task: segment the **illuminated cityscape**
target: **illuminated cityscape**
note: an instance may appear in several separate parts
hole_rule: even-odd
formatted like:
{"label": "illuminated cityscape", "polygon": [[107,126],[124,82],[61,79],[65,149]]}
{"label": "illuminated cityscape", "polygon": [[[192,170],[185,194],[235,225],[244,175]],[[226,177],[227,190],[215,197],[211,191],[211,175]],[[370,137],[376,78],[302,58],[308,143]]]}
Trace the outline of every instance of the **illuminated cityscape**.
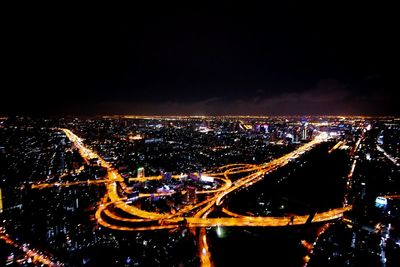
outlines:
{"label": "illuminated cityscape", "polygon": [[[221,266],[233,264],[232,260],[221,254],[224,246],[236,251],[242,242],[250,247],[244,251],[250,256],[235,261],[254,264],[266,255],[280,257],[280,261],[287,266],[329,266],[333,264],[358,264],[367,263],[371,266],[395,266],[399,263],[400,233],[399,209],[400,205],[398,132],[400,128],[400,119],[363,117],[196,117],[108,116],[87,119],[71,118],[47,119],[33,119],[26,117],[5,118],[1,119],[1,182],[3,207],[1,233],[2,261],[5,265],[96,266],[105,262],[111,266],[139,266],[166,265]],[[259,242],[272,251],[259,254],[257,246]],[[283,256],[290,247],[295,256],[288,258]],[[95,251],[114,251],[103,256]],[[280,253],[270,249],[275,243]]]}
{"label": "illuminated cityscape", "polygon": [[18,2],[7,2],[4,7],[2,38],[2,70],[0,105],[0,266],[107,267],[171,267],[275,266],[282,267],[400,267],[400,137],[399,80],[395,68],[399,52],[397,9],[394,3],[375,1],[291,1],[197,1],[175,2],[133,1],[128,7],[120,3]]}

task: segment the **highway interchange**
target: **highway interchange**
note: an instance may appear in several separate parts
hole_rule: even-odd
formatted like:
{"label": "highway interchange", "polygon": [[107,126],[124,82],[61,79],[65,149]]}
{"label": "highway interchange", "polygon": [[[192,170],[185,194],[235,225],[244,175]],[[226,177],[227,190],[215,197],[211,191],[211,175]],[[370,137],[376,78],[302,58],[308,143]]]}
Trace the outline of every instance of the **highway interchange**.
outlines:
{"label": "highway interchange", "polygon": [[[326,134],[319,134],[311,141],[301,146],[294,151],[272,161],[258,165],[246,164],[232,164],[223,166],[214,171],[205,174],[222,181],[222,186],[218,189],[195,192],[199,194],[207,194],[208,198],[193,205],[189,205],[175,213],[160,213],[142,210],[130,204],[125,197],[120,195],[117,189],[118,185],[125,189],[129,190],[125,184],[122,176],[107,162],[99,155],[84,145],[81,139],[71,131],[67,129],[62,129],[71,142],[78,148],[81,155],[85,160],[97,158],[102,166],[107,169],[106,179],[102,180],[106,185],[106,193],[96,213],[96,218],[99,224],[110,229],[126,231],[154,230],[175,228],[184,223],[189,227],[241,226],[281,226],[305,224],[310,215],[302,215],[291,217],[247,216],[235,214],[222,207],[222,211],[228,216],[217,218],[208,218],[207,216],[213,208],[222,206],[225,197],[229,194],[242,188],[250,186],[263,179],[265,175],[289,163],[289,161],[299,157],[305,152],[327,139]],[[346,206],[315,214],[312,222],[320,222],[327,221],[341,217],[345,211],[349,210],[352,206]],[[156,193],[152,194],[140,194],[140,197],[148,197],[163,196],[170,193]],[[162,177],[154,177],[134,178],[142,181],[160,179]],[[231,175],[244,175],[232,183]],[[116,209],[124,212],[115,213]],[[125,212],[128,216],[122,216]]]}
{"label": "highway interchange", "polygon": [[[218,180],[219,188],[195,191],[197,195],[205,196],[197,203],[187,205],[175,212],[160,213],[141,209],[132,204],[125,194],[133,191],[125,184],[124,179],[118,171],[97,153],[85,145],[81,138],[68,129],[63,128],[62,130],[77,149],[84,160],[89,163],[91,159],[97,159],[100,165],[108,171],[104,179],[98,180],[79,181],[62,183],[45,183],[33,185],[32,188],[42,189],[54,186],[65,187],[82,184],[90,184],[105,185],[106,193],[101,200],[95,213],[95,217],[99,225],[113,230],[124,231],[146,231],[166,229],[175,229],[183,225],[189,228],[194,235],[198,228],[198,244],[200,261],[202,266],[212,266],[205,228],[210,227],[232,226],[237,227],[281,227],[311,223],[319,223],[341,218],[345,211],[352,209],[351,205],[346,204],[342,207],[336,208],[326,211],[317,213],[312,217],[308,215],[300,215],[276,217],[268,216],[251,216],[234,213],[223,205],[225,198],[231,193],[250,186],[264,179],[270,173],[284,166],[319,144],[327,140],[329,136],[325,133],[320,133],[309,142],[302,145],[295,150],[281,157],[262,164],[228,164],[203,174]],[[170,195],[174,192],[161,192],[147,193],[141,192],[138,198],[146,198],[161,197]],[[153,176],[149,177],[131,178],[128,181],[141,182],[161,180],[163,176]],[[208,217],[216,209],[220,210],[224,217]],[[339,142],[331,149],[329,153],[341,146],[344,142]],[[171,178],[179,179],[178,174]]]}

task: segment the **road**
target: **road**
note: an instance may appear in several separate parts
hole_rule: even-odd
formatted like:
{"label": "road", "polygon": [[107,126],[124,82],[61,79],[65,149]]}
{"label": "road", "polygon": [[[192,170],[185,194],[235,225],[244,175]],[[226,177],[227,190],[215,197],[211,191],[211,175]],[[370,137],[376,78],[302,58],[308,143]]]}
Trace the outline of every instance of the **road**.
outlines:
{"label": "road", "polygon": [[396,158],[387,153],[381,146],[377,145],[376,146],[378,151],[382,152],[386,158],[387,158],[394,164],[398,166],[400,166],[400,161]]}
{"label": "road", "polygon": [[[99,155],[83,144],[82,139],[67,129],[62,129],[71,142],[77,147],[82,157],[87,161],[94,158],[98,159],[101,166],[107,169],[107,174],[104,180],[92,183],[104,183],[106,187],[106,192],[95,214],[98,224],[104,227],[120,231],[153,231],[165,229],[177,229],[182,223],[191,229],[199,228],[198,240],[200,261],[202,266],[213,266],[208,246],[205,227],[238,226],[254,227],[282,227],[305,224],[310,215],[298,215],[289,217],[253,216],[242,215],[231,212],[224,206],[221,210],[227,217],[209,218],[209,214],[217,207],[222,206],[225,198],[231,193],[254,184],[265,178],[267,174],[284,166],[327,139],[327,134],[319,134],[311,141],[301,146],[294,151],[272,161],[261,164],[230,164],[217,168],[213,171],[205,172],[205,174],[219,181],[220,187],[212,190],[198,190],[196,194],[206,194],[206,199],[193,205],[188,205],[175,213],[161,213],[143,210],[134,206],[124,196],[120,196],[117,189],[119,185],[124,191],[129,191],[122,176],[107,162]],[[315,214],[312,223],[331,221],[342,217],[344,212],[351,209],[350,204],[343,207],[337,208]],[[162,176],[153,176],[138,178],[130,178],[129,181],[142,182],[160,180]],[[166,193],[140,193],[139,198],[170,195],[171,191]],[[338,142],[329,152],[338,148],[344,143]],[[233,181],[233,175],[242,177]],[[180,179],[179,175],[175,175],[171,178]],[[359,141],[354,148],[358,149]],[[197,233],[193,229],[191,233]],[[52,185],[42,185],[47,187]],[[119,210],[124,212],[115,212]],[[124,216],[125,212],[128,216]],[[353,167],[350,176],[352,175]]]}
{"label": "road", "polygon": [[[175,213],[159,213],[140,209],[126,202],[125,197],[119,195],[117,188],[119,184],[122,188],[126,188],[121,175],[107,162],[99,155],[83,144],[82,139],[67,129],[62,129],[71,142],[77,147],[82,157],[86,160],[97,158],[102,166],[108,170],[104,181],[107,191],[102,203],[96,212],[96,218],[99,224],[112,229],[124,231],[157,230],[178,227],[183,221],[190,227],[233,226],[253,226],[272,227],[304,224],[308,220],[309,215],[302,215],[291,217],[247,216],[230,213],[226,207],[222,209],[228,217],[212,218],[206,217],[214,207],[222,205],[225,198],[231,193],[254,184],[264,179],[265,175],[282,167],[311,149],[316,145],[326,140],[326,135],[320,134],[311,141],[301,146],[297,149],[277,159],[259,165],[251,164],[231,164],[219,167],[215,172],[206,172],[207,175],[220,180],[221,185],[218,189],[199,191],[195,193],[200,194],[208,194],[209,198],[194,205],[189,205]],[[313,222],[320,222],[332,220],[342,217],[344,212],[351,209],[351,205],[318,213],[314,217]],[[140,182],[163,179],[160,175],[150,177],[132,178],[129,180]],[[172,193],[141,193],[138,197],[164,196]],[[130,215],[129,217],[123,217],[115,212],[116,208]],[[232,182],[231,177],[238,174],[244,176]]]}
{"label": "road", "polygon": [[37,251],[36,249],[32,249],[28,246],[26,245],[22,245],[15,241],[8,235],[0,231],[0,239],[5,241],[7,244],[24,252],[26,260],[31,259],[33,263],[40,265],[42,265],[54,267],[60,267],[65,265],[63,264],[58,262],[54,262],[42,252]]}

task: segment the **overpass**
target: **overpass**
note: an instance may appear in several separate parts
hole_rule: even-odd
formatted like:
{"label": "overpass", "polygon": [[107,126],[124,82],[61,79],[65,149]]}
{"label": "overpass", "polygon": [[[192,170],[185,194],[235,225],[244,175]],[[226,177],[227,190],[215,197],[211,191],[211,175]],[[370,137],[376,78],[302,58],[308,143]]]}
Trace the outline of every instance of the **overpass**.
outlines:
{"label": "overpass", "polygon": [[[305,224],[310,217],[309,215],[297,215],[290,217],[252,216],[234,214],[224,207],[223,210],[227,217],[211,218],[207,217],[215,207],[221,206],[225,198],[231,193],[259,182],[268,174],[289,163],[291,159],[300,157],[305,152],[326,140],[327,136],[323,134],[318,135],[311,141],[301,146],[297,149],[277,159],[261,164],[229,164],[218,168],[213,172],[206,172],[206,174],[220,181],[221,185],[218,189],[198,191],[197,194],[206,194],[207,198],[194,205],[188,205],[174,213],[161,213],[143,210],[127,203],[125,198],[118,193],[117,186],[120,185],[122,189],[127,188],[121,175],[113,167],[94,151],[84,145],[79,137],[67,129],[61,129],[78,149],[82,157],[86,160],[97,158],[103,167],[107,168],[107,174],[104,180],[99,181],[95,183],[104,183],[106,187],[106,194],[96,212],[95,216],[99,224],[110,229],[125,231],[131,231],[154,230],[176,228],[184,221],[188,227],[238,226],[272,227]],[[314,214],[313,223],[332,220],[342,217],[344,212],[351,209],[351,205]],[[161,175],[152,177],[131,178],[130,181],[142,182],[162,179]],[[138,196],[144,198],[154,196],[163,196],[171,193],[143,193]],[[234,174],[241,177],[233,182],[231,178]],[[124,217],[121,213],[129,215]]]}

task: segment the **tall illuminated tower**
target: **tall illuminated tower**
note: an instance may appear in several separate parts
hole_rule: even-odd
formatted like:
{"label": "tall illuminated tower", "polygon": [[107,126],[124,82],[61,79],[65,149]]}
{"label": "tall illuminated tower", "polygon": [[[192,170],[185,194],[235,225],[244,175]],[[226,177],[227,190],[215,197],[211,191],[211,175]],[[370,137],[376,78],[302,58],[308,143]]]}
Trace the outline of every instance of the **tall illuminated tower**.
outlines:
{"label": "tall illuminated tower", "polygon": [[307,136],[308,138],[307,129],[308,123],[305,123],[302,129],[302,140],[304,140],[308,139]]}
{"label": "tall illuminated tower", "polygon": [[137,178],[141,178],[145,177],[145,171],[144,167],[139,167],[137,170]]}

